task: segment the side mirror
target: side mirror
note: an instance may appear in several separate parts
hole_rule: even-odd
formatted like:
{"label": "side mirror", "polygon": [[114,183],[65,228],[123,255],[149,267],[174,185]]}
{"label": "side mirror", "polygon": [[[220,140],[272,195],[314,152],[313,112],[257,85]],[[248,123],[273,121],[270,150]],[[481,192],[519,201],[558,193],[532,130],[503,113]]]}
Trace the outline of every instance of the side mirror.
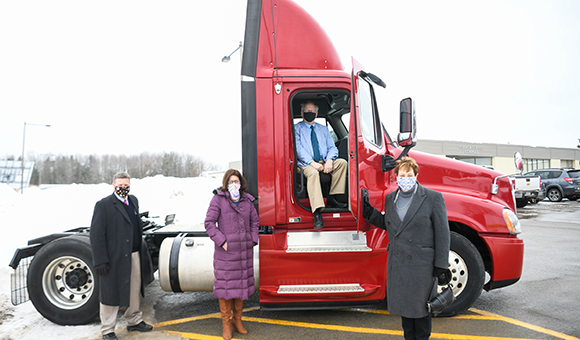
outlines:
{"label": "side mirror", "polygon": [[523,169],[523,160],[521,154],[518,152],[517,151],[514,155],[514,159],[516,168],[521,172]]}
{"label": "side mirror", "polygon": [[381,164],[382,162],[382,171],[385,172],[391,171],[395,166],[397,160],[406,156],[410,149],[416,145],[416,118],[414,104],[411,98],[405,98],[400,103],[400,131],[398,135],[398,145],[404,147],[404,149],[399,155],[397,159],[390,155],[382,155]]}
{"label": "side mirror", "polygon": [[361,76],[366,79],[372,82],[381,87],[386,88],[386,84],[377,76],[371,73],[367,73],[367,72],[361,70],[360,73]]}
{"label": "side mirror", "polygon": [[400,103],[400,130],[398,136],[398,142],[399,146],[408,147],[412,147],[416,145],[416,123],[415,106],[413,100],[410,98],[405,98]]}

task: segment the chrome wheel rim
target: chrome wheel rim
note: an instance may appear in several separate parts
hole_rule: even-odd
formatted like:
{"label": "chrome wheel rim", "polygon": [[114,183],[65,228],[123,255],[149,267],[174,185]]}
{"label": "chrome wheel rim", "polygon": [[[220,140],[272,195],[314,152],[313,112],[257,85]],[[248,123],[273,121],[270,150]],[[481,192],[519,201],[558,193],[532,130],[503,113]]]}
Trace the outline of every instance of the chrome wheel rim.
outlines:
{"label": "chrome wheel rim", "polygon": [[89,266],[82,260],[78,258],[70,256],[64,256],[53,260],[45,269],[42,278],[42,286],[44,294],[51,304],[61,309],[70,310],[78,308],[87,303],[94,292],[95,283],[93,274]]}
{"label": "chrome wheel rim", "polygon": [[[456,297],[460,295],[465,289],[468,281],[468,271],[467,266],[464,260],[455,252],[451,250],[449,256],[449,269],[451,273],[451,277],[450,284],[453,288],[453,292]],[[442,286],[438,286],[438,291],[441,292],[446,285]]]}

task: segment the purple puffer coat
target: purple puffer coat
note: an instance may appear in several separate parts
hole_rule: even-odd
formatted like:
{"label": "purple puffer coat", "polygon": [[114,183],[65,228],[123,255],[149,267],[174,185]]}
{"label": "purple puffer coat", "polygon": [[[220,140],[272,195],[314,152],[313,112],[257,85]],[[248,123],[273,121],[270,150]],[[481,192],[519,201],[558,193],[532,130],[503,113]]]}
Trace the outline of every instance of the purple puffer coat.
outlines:
{"label": "purple puffer coat", "polygon": [[[212,199],[206,215],[205,226],[209,236],[215,244],[214,261],[214,287],[213,292],[216,297],[223,299],[238,299],[247,300],[249,296],[255,292],[254,282],[253,255],[253,247],[258,244],[259,219],[253,204],[254,199],[249,193],[243,193],[240,198],[238,206],[230,199],[230,194],[219,189],[214,191],[215,195]],[[227,252],[221,247],[227,241]]]}

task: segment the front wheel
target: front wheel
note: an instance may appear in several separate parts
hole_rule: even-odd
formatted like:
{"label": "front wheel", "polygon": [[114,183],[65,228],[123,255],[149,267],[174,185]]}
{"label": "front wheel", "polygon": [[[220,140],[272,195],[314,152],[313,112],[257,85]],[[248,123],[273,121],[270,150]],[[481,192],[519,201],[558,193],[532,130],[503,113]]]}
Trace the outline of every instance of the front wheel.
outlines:
{"label": "front wheel", "polygon": [[90,242],[88,236],[75,235],[58,239],[43,246],[34,257],[29,267],[27,283],[30,299],[39,313],[49,320],[60,325],[78,325],[85,324],[93,320],[99,313],[98,285],[94,275]]}
{"label": "front wheel", "polygon": [[[481,256],[473,244],[465,237],[455,232],[450,232],[450,241],[449,268],[451,274],[451,283],[456,300],[439,315],[442,316],[453,316],[465,311],[470,308],[479,297],[483,288],[485,277],[485,268]],[[439,286],[439,291],[443,290],[444,286]]]}

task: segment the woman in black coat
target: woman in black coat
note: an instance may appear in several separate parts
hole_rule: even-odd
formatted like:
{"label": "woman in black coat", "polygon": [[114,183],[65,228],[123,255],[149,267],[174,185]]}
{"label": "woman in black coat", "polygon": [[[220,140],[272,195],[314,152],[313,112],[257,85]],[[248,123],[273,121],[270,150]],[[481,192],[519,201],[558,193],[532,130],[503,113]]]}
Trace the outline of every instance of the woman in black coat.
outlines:
{"label": "woman in black coat", "polygon": [[434,276],[447,276],[450,238],[445,202],[441,193],[424,187],[417,183],[418,166],[414,159],[406,156],[396,162],[395,172],[399,189],[387,195],[385,199],[384,215],[369,204],[368,196],[363,197],[363,217],[370,223],[388,232],[389,242],[387,246],[388,255],[387,266],[387,300],[389,313],[401,316],[405,339],[428,339],[431,333],[431,319],[426,305],[434,283]]}

